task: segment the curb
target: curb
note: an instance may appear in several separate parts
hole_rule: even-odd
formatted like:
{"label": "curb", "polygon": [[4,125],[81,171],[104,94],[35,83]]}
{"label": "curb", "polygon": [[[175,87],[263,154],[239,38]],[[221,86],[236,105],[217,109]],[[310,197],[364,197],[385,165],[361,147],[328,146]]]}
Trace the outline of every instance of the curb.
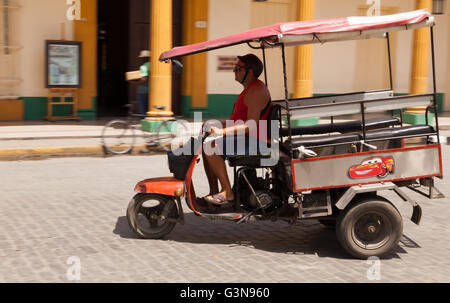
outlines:
{"label": "curb", "polygon": [[20,149],[14,148],[4,149],[0,149],[0,160],[17,160],[31,158],[47,158],[53,156],[95,156],[104,155],[103,148],[100,146],[84,146],[80,147],[46,147],[30,148]]}
{"label": "curb", "polygon": [[101,136],[97,136],[87,135],[85,136],[42,136],[36,137],[38,136],[22,137],[2,137],[1,136],[0,141],[11,141],[30,140],[50,140],[71,139],[100,139],[103,137]]}
{"label": "curb", "polygon": [[[66,147],[43,147],[19,149],[16,148],[0,149],[0,161],[8,161],[32,159],[43,159],[51,157],[90,157],[99,156],[103,157],[118,156],[120,155],[113,155],[105,153],[103,146],[100,145],[96,146],[88,146]],[[149,149],[144,145],[135,145],[130,155],[138,155],[162,152],[164,150],[158,149]]]}

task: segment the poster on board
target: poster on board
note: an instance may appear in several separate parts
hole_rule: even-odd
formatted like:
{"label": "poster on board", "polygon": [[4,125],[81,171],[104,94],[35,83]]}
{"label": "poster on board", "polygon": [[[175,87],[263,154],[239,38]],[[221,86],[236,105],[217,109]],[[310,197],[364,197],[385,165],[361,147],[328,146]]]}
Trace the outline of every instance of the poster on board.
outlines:
{"label": "poster on board", "polygon": [[73,41],[60,41],[46,40],[46,88],[81,88],[81,50],[82,46],[81,42]]}

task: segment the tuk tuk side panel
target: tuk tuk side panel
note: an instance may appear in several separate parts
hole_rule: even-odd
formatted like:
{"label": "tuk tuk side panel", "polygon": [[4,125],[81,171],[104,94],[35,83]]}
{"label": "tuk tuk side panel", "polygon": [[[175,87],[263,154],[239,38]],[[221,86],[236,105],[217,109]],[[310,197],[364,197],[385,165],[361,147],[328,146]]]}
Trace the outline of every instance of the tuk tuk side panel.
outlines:
{"label": "tuk tuk side panel", "polygon": [[402,180],[438,176],[442,176],[442,166],[440,145],[425,146],[404,148],[331,156],[313,158],[302,160],[292,160],[292,167],[294,187],[294,191],[298,192],[317,189],[332,188],[383,182],[399,181]]}

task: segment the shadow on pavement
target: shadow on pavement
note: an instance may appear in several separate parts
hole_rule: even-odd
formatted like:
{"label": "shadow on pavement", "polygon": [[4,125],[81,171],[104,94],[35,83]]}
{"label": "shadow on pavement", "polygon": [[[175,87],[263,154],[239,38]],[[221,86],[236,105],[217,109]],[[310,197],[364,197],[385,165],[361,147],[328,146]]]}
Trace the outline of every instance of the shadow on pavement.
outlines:
{"label": "shadow on pavement", "polygon": [[[278,253],[306,255],[316,255],[320,257],[328,257],[340,259],[351,259],[339,245],[335,236],[334,230],[331,230],[318,223],[310,226],[295,225],[291,227],[286,222],[254,222],[237,225],[233,222],[225,221],[212,221],[201,218],[191,213],[185,213],[185,225],[177,224],[173,231],[162,239],[172,241],[196,244],[204,244],[225,245],[229,248],[246,247],[266,251]],[[113,232],[123,238],[134,239],[141,239],[130,227],[125,216],[118,218]]]}
{"label": "shadow on pavement", "polygon": [[[239,247],[246,247],[271,252],[288,254],[313,255],[338,259],[353,259],[353,257],[347,254],[337,241],[335,230],[324,226],[315,220],[303,221],[290,227],[286,222],[270,222],[266,221],[252,222],[237,225],[233,222],[220,220],[214,221],[202,218],[191,213],[185,213],[185,225],[177,224],[173,231],[164,237],[161,241],[167,240],[186,243],[224,245],[230,248]],[[128,225],[127,218],[123,216],[118,218],[113,232],[123,238],[146,240],[139,237]],[[399,245],[392,253],[382,259],[400,259],[400,254],[409,253]],[[404,234],[399,242],[406,248],[421,248],[417,243],[411,243],[411,239]]]}
{"label": "shadow on pavement", "polygon": [[115,227],[113,231],[113,233],[118,235],[122,238],[133,239],[141,239],[131,228],[128,223],[127,218],[124,216],[118,218]]}

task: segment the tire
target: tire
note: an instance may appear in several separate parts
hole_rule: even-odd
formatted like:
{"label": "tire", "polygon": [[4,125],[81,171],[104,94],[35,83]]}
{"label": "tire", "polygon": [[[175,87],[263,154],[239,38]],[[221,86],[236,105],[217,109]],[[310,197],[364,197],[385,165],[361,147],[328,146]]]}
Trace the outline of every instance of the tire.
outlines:
{"label": "tire", "polygon": [[339,243],[348,253],[357,258],[366,259],[372,256],[382,257],[391,252],[398,244],[402,235],[403,229],[402,218],[398,210],[387,200],[378,196],[373,197],[364,198],[348,206],[339,216],[336,225],[336,234]]}
{"label": "tire", "polygon": [[[159,239],[171,232],[176,224],[176,220],[178,216],[177,207],[173,199],[168,196],[153,194],[140,194],[135,195],[130,202],[127,209],[127,219],[130,226],[140,237],[148,239]],[[160,217],[165,214],[165,219]]]}
{"label": "tire", "polygon": [[167,151],[174,147],[178,147],[188,141],[191,137],[191,133],[188,125],[181,121],[172,119],[170,120],[166,120],[158,126],[156,139],[158,145]]}
{"label": "tire", "polygon": [[108,153],[117,155],[129,153],[132,149],[135,143],[135,137],[134,128],[127,123],[126,121],[122,120],[112,120],[105,125],[102,131],[102,144],[105,152]]}

